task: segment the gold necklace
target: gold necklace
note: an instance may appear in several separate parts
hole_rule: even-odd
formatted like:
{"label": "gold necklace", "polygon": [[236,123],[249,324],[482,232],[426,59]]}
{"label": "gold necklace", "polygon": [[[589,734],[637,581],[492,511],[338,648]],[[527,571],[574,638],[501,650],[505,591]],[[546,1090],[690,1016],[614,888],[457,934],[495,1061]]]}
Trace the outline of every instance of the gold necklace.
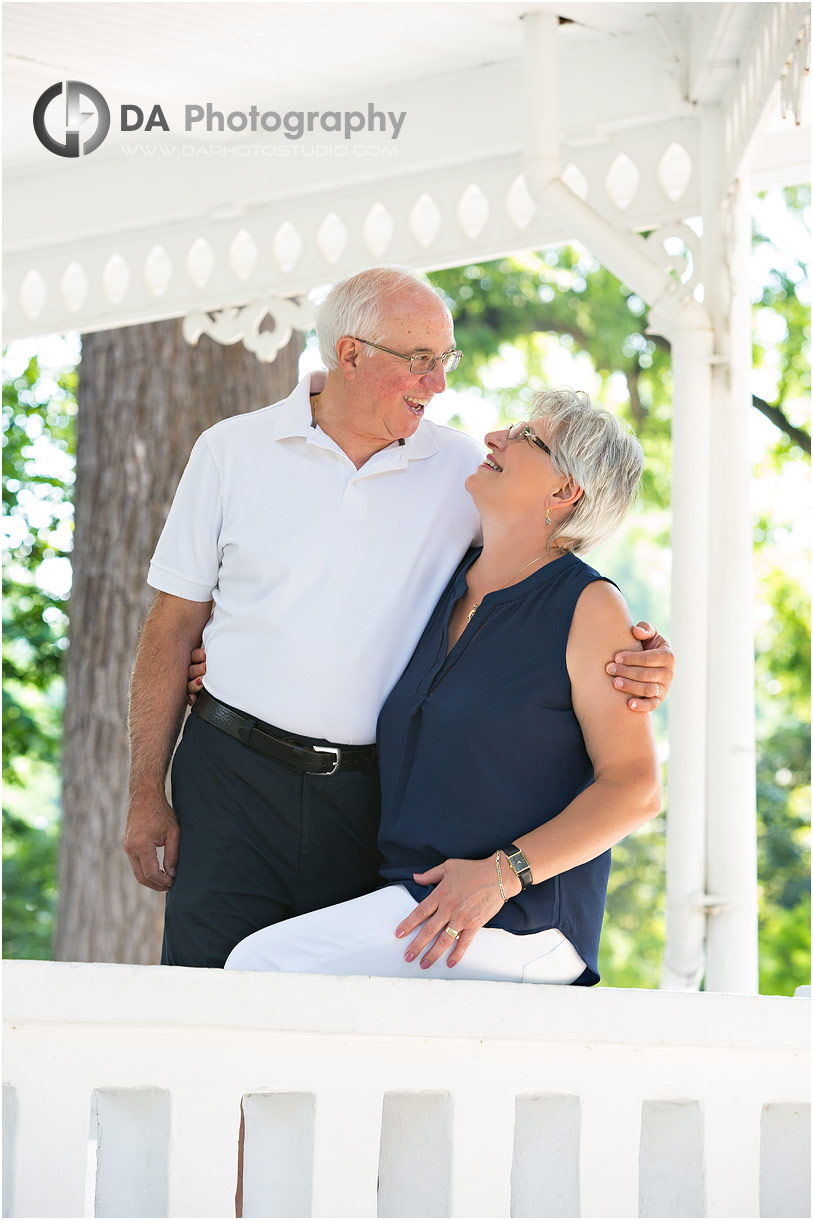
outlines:
{"label": "gold necklace", "polygon": [[[545,553],[533,559],[526,564],[516,573],[502,586],[495,590],[490,590],[489,592],[501,591],[513,583],[521,573],[538,561],[545,558]],[[482,603],[475,600],[467,618],[466,625],[470,623],[474,615]],[[482,596],[487,596],[488,592]]]}

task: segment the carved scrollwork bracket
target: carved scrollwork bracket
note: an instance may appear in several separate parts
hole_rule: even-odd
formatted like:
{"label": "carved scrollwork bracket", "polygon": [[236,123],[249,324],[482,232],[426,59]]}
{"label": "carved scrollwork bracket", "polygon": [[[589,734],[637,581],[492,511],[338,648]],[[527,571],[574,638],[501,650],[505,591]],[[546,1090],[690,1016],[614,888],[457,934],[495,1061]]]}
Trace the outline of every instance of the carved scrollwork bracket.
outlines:
{"label": "carved scrollwork bracket", "polygon": [[683,285],[686,292],[692,292],[699,280],[701,263],[700,256],[700,238],[687,224],[673,223],[660,226],[651,232],[646,239],[646,243],[656,261],[666,269],[674,273]]}
{"label": "carved scrollwork bracket", "polygon": [[[289,341],[294,330],[305,331],[313,324],[314,305],[306,299],[268,297],[240,307],[231,307],[211,313],[201,311],[188,314],[183,323],[183,336],[191,344],[195,346],[203,333],[225,346],[240,342],[262,362],[272,362],[278,353]],[[267,317],[274,322],[273,330],[260,330]]]}

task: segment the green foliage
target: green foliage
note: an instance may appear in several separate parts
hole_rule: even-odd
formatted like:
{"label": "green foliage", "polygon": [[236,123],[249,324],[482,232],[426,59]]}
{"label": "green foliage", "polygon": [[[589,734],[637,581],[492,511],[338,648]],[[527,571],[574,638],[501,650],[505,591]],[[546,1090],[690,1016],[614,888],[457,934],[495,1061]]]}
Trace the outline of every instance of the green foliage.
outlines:
{"label": "green foliage", "polygon": [[787,572],[775,567],[765,567],[761,555],[757,572],[763,604],[779,611],[765,616],[758,628],[756,670],[759,697],[758,705],[766,722],[770,725],[783,721],[789,713],[795,717],[806,718],[810,701],[810,599],[802,585]]}
{"label": "green foliage", "polygon": [[35,356],[22,365],[11,360],[3,370],[3,503],[4,525],[3,625],[3,733],[2,772],[6,790],[3,829],[4,956],[49,958],[56,893],[57,830],[51,812],[51,801],[42,802],[40,788],[54,787],[61,749],[64,659],[67,645],[66,590],[71,543],[77,376],[75,367],[50,367]]}
{"label": "green foliage", "polygon": [[[757,521],[755,553],[760,615],[756,634],[758,870],[760,881],[760,988],[767,993],[790,994],[810,977],[810,855],[809,834],[811,737],[810,732],[810,597],[795,573],[775,566],[775,557],[791,532],[778,507],[773,517]],[[780,442],[762,463],[765,470],[785,462],[787,467],[801,456],[799,449]]]}
{"label": "green foliage", "polygon": [[3,957],[50,960],[56,897],[58,829],[55,825],[37,827],[26,819],[3,810]]}
{"label": "green foliage", "polygon": [[75,447],[76,369],[44,370],[34,356],[20,374],[3,379],[3,511],[4,515],[3,638],[3,663],[4,669],[2,774],[5,783],[20,783],[19,760],[35,758],[52,763],[58,758],[61,736],[61,716],[52,696],[62,674],[67,637],[66,596],[48,589],[41,580],[44,562],[67,558],[71,545],[73,457]]}
{"label": "green foliage", "polygon": [[666,824],[661,815],[613,848],[613,860],[600,948],[599,967],[603,986],[657,988],[660,983],[665,936],[665,898]]}
{"label": "green foliage", "polygon": [[810,892],[806,891],[795,905],[790,907],[763,904],[760,920],[760,950],[759,985],[761,994],[792,995],[795,987],[809,981],[810,969],[811,937],[810,933],[811,907]]}
{"label": "green foliage", "polygon": [[[810,721],[810,607],[808,594],[786,572],[773,568],[761,573],[762,596],[773,611],[758,627],[756,668],[759,735],[757,762],[759,872],[762,902],[761,944],[771,961],[782,961],[778,946],[771,948],[767,942],[783,928],[797,927],[792,916],[784,916],[809,900]],[[774,966],[771,986],[778,987],[778,975]],[[785,990],[790,995],[792,978],[788,977]],[[806,980],[805,973],[796,977],[796,985]]]}
{"label": "green foliage", "polygon": [[[794,256],[789,250],[781,264],[775,257],[753,296],[757,312],[757,323],[754,347],[754,366],[758,369],[769,367],[776,377],[776,398],[783,403],[806,400],[810,392],[810,299],[809,294],[810,268],[803,258]],[[790,220],[809,225],[811,194],[809,186],[786,188],[783,194]],[[757,217],[754,221],[752,239],[758,253],[763,246],[769,259],[773,253],[772,240]],[[786,440],[779,440],[780,452],[790,452],[792,445]],[[770,342],[760,341],[760,335],[766,333],[771,336]],[[802,423],[805,416],[802,412],[794,422]],[[797,447],[795,456],[802,456]]]}

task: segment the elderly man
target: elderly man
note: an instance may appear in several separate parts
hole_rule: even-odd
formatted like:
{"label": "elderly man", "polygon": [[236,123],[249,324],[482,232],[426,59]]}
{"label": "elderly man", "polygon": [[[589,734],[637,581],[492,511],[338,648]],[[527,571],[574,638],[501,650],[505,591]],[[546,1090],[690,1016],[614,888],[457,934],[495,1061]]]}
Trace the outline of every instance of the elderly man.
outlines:
{"label": "elderly man", "polygon": [[[327,374],[308,375],[283,402],[219,423],[198,438],[151,564],[148,582],[159,591],[146,621],[133,675],[131,701],[131,792],[125,846],[138,882],[167,893],[163,963],[218,968],[239,939],[268,924],[367,893],[377,885],[379,797],[374,744],[378,710],[413,651],[427,618],[460,558],[479,535],[479,520],[463,481],[480,462],[481,450],[469,437],[421,418],[459,359],[449,310],[423,279],[406,270],[383,268],[365,271],[335,286],[320,309],[317,328]],[[674,659],[667,647],[629,657],[636,665],[618,671],[642,711],[654,705],[646,695],[668,688]],[[165,798],[165,776],[183,713],[188,657],[203,635],[207,656],[207,679],[172,763],[172,807]],[[649,628],[639,626],[637,635],[662,643]]]}

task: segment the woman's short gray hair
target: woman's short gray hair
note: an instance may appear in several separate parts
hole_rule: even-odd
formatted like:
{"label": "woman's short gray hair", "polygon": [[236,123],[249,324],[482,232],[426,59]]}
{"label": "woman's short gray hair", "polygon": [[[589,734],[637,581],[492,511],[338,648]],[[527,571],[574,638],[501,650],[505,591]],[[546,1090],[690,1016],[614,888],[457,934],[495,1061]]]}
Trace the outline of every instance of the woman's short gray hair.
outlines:
{"label": "woman's short gray hair", "polygon": [[[335,346],[342,336],[353,335],[374,342],[381,342],[385,337],[383,323],[386,301],[394,295],[406,289],[425,288],[434,291],[425,276],[409,268],[397,266],[384,266],[364,270],[334,285],[319,307],[316,314],[316,328],[322,360],[328,369],[334,370],[339,367]],[[375,349],[367,348],[367,355],[372,356]]]}
{"label": "woman's short gray hair", "polygon": [[551,540],[558,546],[579,555],[590,551],[614,533],[634,501],[643,469],[643,454],[640,444],[624,423],[604,408],[594,405],[586,393],[569,389],[556,389],[539,393],[533,400],[531,418],[546,421],[546,441],[552,452],[552,459],[558,470],[582,488],[584,493],[561,523],[559,534]]}

